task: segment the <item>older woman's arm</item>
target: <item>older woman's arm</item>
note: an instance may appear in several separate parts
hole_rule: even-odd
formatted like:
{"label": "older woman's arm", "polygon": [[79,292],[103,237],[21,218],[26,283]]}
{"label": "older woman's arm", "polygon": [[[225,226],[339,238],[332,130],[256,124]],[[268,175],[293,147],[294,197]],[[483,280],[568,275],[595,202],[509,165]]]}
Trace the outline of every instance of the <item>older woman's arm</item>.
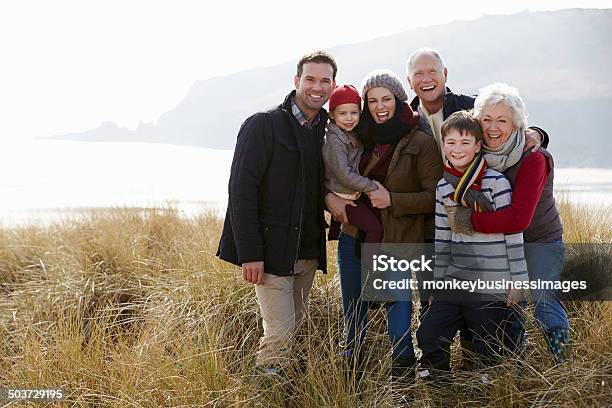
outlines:
{"label": "older woman's arm", "polygon": [[494,212],[482,213],[477,213],[473,212],[471,216],[471,222],[475,230],[484,233],[514,233],[524,231],[530,224],[547,179],[548,167],[545,157],[542,153],[536,152],[525,158],[518,172],[512,194],[512,201],[510,205],[500,210]]}
{"label": "older woman's arm", "polygon": [[434,212],[435,206],[435,196],[436,186],[442,175],[443,164],[436,145],[432,138],[429,138],[427,143],[419,153],[417,159],[417,166],[416,168],[422,189],[420,192],[390,192],[390,198],[391,206],[390,210],[393,217],[399,217],[407,215],[420,214],[430,214]]}

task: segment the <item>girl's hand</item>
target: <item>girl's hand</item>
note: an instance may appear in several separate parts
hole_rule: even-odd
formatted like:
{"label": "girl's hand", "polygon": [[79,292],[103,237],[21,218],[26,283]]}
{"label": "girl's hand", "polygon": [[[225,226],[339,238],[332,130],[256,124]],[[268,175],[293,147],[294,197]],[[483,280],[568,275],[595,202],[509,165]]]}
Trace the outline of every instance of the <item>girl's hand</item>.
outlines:
{"label": "girl's hand", "polygon": [[368,196],[371,202],[373,207],[380,209],[387,208],[391,206],[391,202],[390,195],[389,191],[381,184],[377,181],[374,181],[378,188],[375,190],[367,193]]}

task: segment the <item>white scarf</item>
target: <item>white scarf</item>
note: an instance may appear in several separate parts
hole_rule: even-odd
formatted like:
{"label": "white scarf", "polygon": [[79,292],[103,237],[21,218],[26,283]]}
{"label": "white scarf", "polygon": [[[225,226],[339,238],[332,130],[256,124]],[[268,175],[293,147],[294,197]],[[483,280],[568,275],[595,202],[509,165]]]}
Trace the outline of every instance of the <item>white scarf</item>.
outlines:
{"label": "white scarf", "polygon": [[525,143],[525,133],[523,127],[512,133],[506,142],[497,148],[488,147],[485,143],[483,146],[484,157],[486,160],[488,167],[498,171],[503,172],[517,163],[521,159]]}

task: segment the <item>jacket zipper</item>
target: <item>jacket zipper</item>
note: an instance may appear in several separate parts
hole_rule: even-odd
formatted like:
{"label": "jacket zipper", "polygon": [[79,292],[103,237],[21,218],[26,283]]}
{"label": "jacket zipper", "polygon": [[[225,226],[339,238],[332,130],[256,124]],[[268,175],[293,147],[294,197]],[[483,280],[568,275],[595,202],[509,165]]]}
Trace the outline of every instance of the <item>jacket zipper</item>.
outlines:
{"label": "jacket zipper", "polygon": [[302,226],[303,206],[304,200],[302,200],[302,204],[300,208],[300,216],[298,230],[298,235],[296,251],[295,259],[294,263],[297,263],[299,255],[300,243]]}
{"label": "jacket zipper", "polygon": [[[298,227],[298,237],[297,242],[295,259],[294,263],[297,263],[299,256],[300,244],[302,228],[303,209],[306,198],[305,176],[304,174],[303,151],[300,150],[300,162],[302,177],[302,194],[303,198],[300,207],[300,215]],[[299,140],[298,145],[299,147]]]}

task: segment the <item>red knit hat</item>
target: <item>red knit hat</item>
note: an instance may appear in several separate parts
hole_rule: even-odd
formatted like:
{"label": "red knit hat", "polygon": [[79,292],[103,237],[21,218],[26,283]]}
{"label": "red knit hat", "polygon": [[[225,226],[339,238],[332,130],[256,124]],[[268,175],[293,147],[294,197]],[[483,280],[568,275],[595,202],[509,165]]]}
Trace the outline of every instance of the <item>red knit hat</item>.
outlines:
{"label": "red knit hat", "polygon": [[350,85],[344,85],[335,88],[330,97],[329,102],[329,112],[333,111],[337,106],[343,104],[352,103],[356,104],[361,108],[361,98],[358,91],[354,86]]}

